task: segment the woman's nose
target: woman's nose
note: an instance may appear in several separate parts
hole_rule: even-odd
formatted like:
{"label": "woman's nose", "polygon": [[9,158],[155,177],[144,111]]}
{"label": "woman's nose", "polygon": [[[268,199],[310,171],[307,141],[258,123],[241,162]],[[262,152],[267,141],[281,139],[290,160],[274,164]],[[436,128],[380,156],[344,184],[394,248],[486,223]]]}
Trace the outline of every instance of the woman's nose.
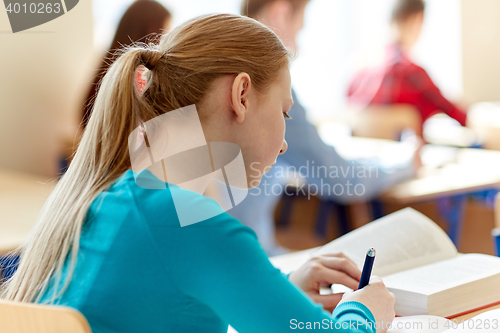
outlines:
{"label": "woman's nose", "polygon": [[281,150],[280,149],[280,154],[284,154],[286,152],[288,145],[286,141],[287,140],[283,140],[283,144]]}

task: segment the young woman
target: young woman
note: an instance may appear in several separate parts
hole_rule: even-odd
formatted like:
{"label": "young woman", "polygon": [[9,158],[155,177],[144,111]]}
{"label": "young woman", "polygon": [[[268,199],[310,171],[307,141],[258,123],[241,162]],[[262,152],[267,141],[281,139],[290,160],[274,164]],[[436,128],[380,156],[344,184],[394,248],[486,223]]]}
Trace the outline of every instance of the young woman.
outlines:
{"label": "young woman", "polygon": [[[169,184],[162,190],[145,189],[136,184],[131,166],[128,138],[136,127],[167,112],[195,104],[207,142],[231,142],[241,147],[249,183],[262,175],[286,149],[284,119],[292,103],[289,68],[289,53],[275,34],[263,25],[249,18],[226,14],[201,17],[188,22],[161,38],[159,45],[128,47],[109,69],[102,82],[91,117],[74,160],[45,205],[36,227],[22,249],[20,265],[16,273],[4,286],[3,298],[25,302],[53,303],[74,307],[86,316],[94,332],[226,332],[228,323],[240,332],[289,332],[308,324],[343,332],[375,332],[374,322],[392,322],[394,299],[379,278],[373,278],[369,286],[340,298],[336,296],[318,296],[319,283],[342,283],[355,289],[361,273],[351,261],[341,255],[315,257],[287,277],[273,267],[259,244],[254,232],[222,211],[215,201]],[[213,210],[221,213],[205,221],[181,227],[173,202],[174,196],[183,198],[183,206],[195,210]],[[147,86],[140,95],[134,84],[135,72],[142,63],[149,69]],[[312,302],[311,298],[332,308],[340,302],[331,315]],[[159,181],[153,173],[148,172],[146,178]]]}

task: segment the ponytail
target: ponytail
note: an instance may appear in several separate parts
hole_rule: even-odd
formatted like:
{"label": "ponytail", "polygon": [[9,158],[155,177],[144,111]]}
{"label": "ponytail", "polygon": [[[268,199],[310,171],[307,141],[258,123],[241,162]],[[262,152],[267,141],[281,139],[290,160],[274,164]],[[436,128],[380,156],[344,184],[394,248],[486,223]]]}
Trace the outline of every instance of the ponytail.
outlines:
{"label": "ponytail", "polygon": [[[52,302],[64,292],[70,282],[77,256],[81,231],[90,206],[100,193],[108,188],[131,167],[127,136],[140,124],[169,111],[200,102],[214,80],[222,75],[236,75],[242,72],[249,74],[257,90],[263,91],[277,76],[278,72],[289,63],[289,54],[277,36],[263,25],[251,19],[234,15],[220,14],[201,17],[188,22],[161,38],[159,45],[149,44],[136,44],[124,49],[105,75],[101,83],[92,114],[74,158],[68,170],[58,183],[43,207],[35,226],[29,237],[19,250],[21,254],[20,263],[16,273],[2,286],[1,297],[10,300],[25,302],[38,301],[46,290],[52,277],[56,278]],[[140,93],[135,84],[136,71],[141,64],[150,70],[146,72],[147,83],[144,92]],[[57,293],[67,255],[71,255],[69,274],[64,285]]]}
{"label": "ponytail", "polygon": [[22,247],[20,265],[12,278],[3,285],[2,298],[17,301],[28,302],[43,294],[49,282],[51,275],[55,272],[58,279],[56,283],[57,288],[66,256],[71,252],[71,265],[68,278],[59,293],[53,295],[53,300],[63,293],[70,281],[79,246],[80,233],[88,210],[91,204],[101,192],[118,179],[128,168],[130,164],[127,145],[122,144],[127,141],[129,133],[135,128],[142,117],[148,117],[149,108],[140,97],[134,85],[135,71],[140,64],[149,62],[153,52],[145,48],[134,47],[126,49],[111,67],[103,79],[95,104],[93,113],[75,156],[68,170],[58,183],[45,204],[34,228],[29,237]]}

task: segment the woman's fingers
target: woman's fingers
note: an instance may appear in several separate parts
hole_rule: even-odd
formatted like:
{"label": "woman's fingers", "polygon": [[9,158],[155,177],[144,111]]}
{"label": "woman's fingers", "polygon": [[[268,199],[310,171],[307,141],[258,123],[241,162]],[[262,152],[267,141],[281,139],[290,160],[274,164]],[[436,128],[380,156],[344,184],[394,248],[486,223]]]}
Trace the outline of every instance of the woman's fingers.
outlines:
{"label": "woman's fingers", "polygon": [[341,271],[348,275],[359,282],[361,276],[361,272],[358,268],[353,261],[345,257],[322,256],[317,258],[318,262],[327,268],[334,270]]}
{"label": "woman's fingers", "polygon": [[348,260],[353,263],[356,267],[356,264],[347,256],[342,252],[336,252],[338,253],[323,254],[318,257],[333,257],[344,258]]}
{"label": "woman's fingers", "polygon": [[316,277],[316,281],[326,282],[330,284],[341,284],[347,287],[356,290],[359,284],[359,280],[355,279],[351,276],[341,271],[332,269],[325,268],[318,272]]}
{"label": "woman's fingers", "polygon": [[315,303],[319,303],[323,304],[324,309],[329,311],[332,312],[334,308],[335,308],[342,298],[343,294],[320,295],[318,294],[309,294],[309,295]]}

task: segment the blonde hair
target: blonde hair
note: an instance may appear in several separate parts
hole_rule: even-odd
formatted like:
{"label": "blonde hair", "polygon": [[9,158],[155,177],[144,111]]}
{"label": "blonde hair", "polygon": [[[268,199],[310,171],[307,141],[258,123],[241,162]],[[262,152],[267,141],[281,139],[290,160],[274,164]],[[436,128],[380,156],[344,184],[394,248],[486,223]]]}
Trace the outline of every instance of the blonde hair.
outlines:
{"label": "blonde hair", "polygon": [[[35,227],[26,242],[18,250],[22,254],[17,272],[2,286],[2,298],[24,302],[38,301],[47,288],[51,277],[56,276],[56,291],[61,279],[61,273],[67,256],[71,254],[70,269],[65,284],[58,294],[54,293],[52,302],[65,291],[71,278],[78,252],[80,235],[89,207],[99,194],[115,182],[131,165],[128,147],[128,136],[138,125],[166,112],[201,102],[215,79],[223,75],[236,75],[242,72],[248,73],[257,91],[262,92],[278,77],[278,72],[289,64],[290,54],[276,35],[266,27],[255,20],[235,15],[220,14],[200,17],[185,23],[168,34],[162,36],[158,45],[137,44],[123,49],[102,80],[90,120],[69,169],[56,186],[44,206]],[[136,69],[142,64],[151,69],[147,74],[147,86],[141,95],[134,86]]]}

